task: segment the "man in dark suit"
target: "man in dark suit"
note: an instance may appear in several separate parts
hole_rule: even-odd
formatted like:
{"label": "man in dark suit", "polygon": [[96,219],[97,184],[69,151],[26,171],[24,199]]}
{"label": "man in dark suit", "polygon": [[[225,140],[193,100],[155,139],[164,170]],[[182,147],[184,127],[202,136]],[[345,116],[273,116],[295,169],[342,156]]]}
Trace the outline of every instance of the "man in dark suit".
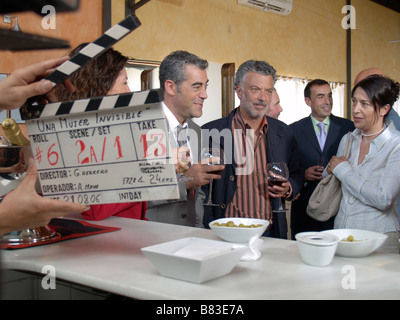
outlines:
{"label": "man in dark suit", "polygon": [[334,217],[325,222],[320,222],[308,216],[306,210],[310,198],[314,190],[322,178],[322,173],[325,167],[333,155],[336,155],[337,149],[342,137],[347,133],[355,129],[352,121],[332,115],[332,92],[329,83],[324,80],[317,79],[308,83],[304,92],[306,104],[311,108],[311,115],[296,122],[290,125],[294,132],[299,146],[299,157],[300,167],[305,171],[305,183],[298,199],[292,202],[291,213],[291,230],[293,239],[296,233],[308,231],[321,231],[333,228]]}
{"label": "man in dark suit", "polygon": [[[297,144],[293,133],[289,126],[278,120],[266,116],[274,88],[276,70],[266,62],[250,60],[241,65],[236,74],[236,92],[240,101],[240,106],[230,113],[227,117],[207,123],[202,127],[203,141],[209,141],[209,145],[219,146],[224,150],[225,160],[225,167],[220,180],[213,181],[212,201],[219,206],[204,206],[204,226],[207,227],[212,220],[225,217],[233,217],[256,218],[270,220],[272,225],[268,235],[281,238],[287,238],[287,225],[285,212],[275,213],[271,210],[279,207],[280,196],[289,199],[298,193],[303,184],[303,175],[299,168],[297,150]],[[279,186],[268,185],[266,167],[269,162],[285,162],[289,168],[290,176],[288,181]],[[204,185],[203,189],[208,196],[209,185]]]}

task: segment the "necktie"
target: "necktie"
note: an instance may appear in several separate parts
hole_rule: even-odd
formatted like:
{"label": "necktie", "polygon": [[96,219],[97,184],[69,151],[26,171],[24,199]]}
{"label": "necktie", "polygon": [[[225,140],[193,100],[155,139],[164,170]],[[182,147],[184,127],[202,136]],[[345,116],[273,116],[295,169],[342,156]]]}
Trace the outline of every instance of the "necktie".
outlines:
{"label": "necktie", "polygon": [[[176,135],[177,140],[177,144],[178,148],[180,148],[184,146],[188,148],[189,148],[188,141],[189,141],[188,136],[188,130],[187,132],[188,127],[183,127],[180,123],[177,127],[177,137]],[[189,162],[188,165],[191,166],[191,162]],[[190,155],[189,153],[188,156]]]}
{"label": "necktie", "polygon": [[324,130],[325,124],[322,122],[317,124],[320,129],[320,131],[318,135],[318,140],[321,150],[321,152],[324,148],[325,143],[326,139],[326,135],[325,128]]}
{"label": "necktie", "polygon": [[[187,218],[187,222],[189,226],[195,226],[196,220],[195,198],[195,194],[194,190],[187,190],[188,210]],[[183,146],[187,145],[188,140],[187,127],[183,127],[182,125],[178,125],[177,128],[177,144],[179,148]],[[191,164],[189,161],[188,165],[190,168]]]}
{"label": "necktie", "polygon": [[187,138],[186,127],[185,129],[182,125],[178,125],[177,128],[177,143],[178,147],[180,147],[184,146],[187,142]]}

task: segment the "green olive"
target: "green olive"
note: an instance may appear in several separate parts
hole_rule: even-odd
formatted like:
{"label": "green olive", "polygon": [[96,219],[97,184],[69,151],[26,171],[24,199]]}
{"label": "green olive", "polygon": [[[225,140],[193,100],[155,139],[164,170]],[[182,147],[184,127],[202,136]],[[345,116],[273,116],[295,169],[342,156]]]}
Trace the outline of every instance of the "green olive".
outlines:
{"label": "green olive", "polygon": [[215,226],[230,227],[248,228],[258,228],[264,226],[261,224],[257,224],[245,225],[242,223],[241,223],[238,225],[236,225],[233,221],[229,221],[225,223],[220,223],[216,222],[212,224]]}

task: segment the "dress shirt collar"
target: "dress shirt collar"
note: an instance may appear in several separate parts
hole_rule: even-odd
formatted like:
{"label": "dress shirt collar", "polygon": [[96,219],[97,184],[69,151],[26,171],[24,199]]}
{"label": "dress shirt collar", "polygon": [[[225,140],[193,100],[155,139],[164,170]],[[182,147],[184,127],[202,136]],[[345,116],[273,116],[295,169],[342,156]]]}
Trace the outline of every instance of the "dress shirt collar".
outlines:
{"label": "dress shirt collar", "polygon": [[[244,132],[242,133],[245,133],[246,129],[251,129],[251,127],[245,120],[242,116],[240,110],[240,106],[237,110],[237,111],[234,116],[234,119],[236,119],[236,121],[244,130],[243,129]],[[267,133],[268,125],[267,119],[265,115],[259,128],[259,132],[260,134],[262,130],[265,135]],[[256,136],[258,132],[255,132]]]}
{"label": "dress shirt collar", "polygon": [[[329,127],[330,123],[330,118],[329,116],[327,117],[322,121],[325,125],[325,127]],[[312,123],[315,125],[313,126],[317,126],[320,122],[311,115],[310,115]]]}
{"label": "dress shirt collar", "polygon": [[[318,136],[320,129],[318,125],[320,122],[311,115],[310,116],[313,125],[313,129],[314,129],[316,135]],[[322,122],[325,124],[324,129],[326,134],[328,133],[330,124],[330,118],[328,115]]]}
{"label": "dress shirt collar", "polygon": [[[371,140],[370,143],[371,145],[375,145],[377,150],[381,149],[385,143],[389,140],[390,140],[393,135],[397,130],[394,124],[391,120],[386,120],[384,125],[386,126],[385,130],[377,137],[376,138]],[[360,139],[362,138],[362,133],[360,129],[356,128],[353,132],[352,134],[355,139],[356,137]]]}
{"label": "dress shirt collar", "polygon": [[[181,124],[179,122],[176,118],[170,109],[166,106],[164,102],[162,102],[162,108],[165,116],[169,125],[170,129],[174,131],[175,132],[177,127]],[[185,121],[182,125],[183,128],[186,128],[188,125],[187,121]]]}

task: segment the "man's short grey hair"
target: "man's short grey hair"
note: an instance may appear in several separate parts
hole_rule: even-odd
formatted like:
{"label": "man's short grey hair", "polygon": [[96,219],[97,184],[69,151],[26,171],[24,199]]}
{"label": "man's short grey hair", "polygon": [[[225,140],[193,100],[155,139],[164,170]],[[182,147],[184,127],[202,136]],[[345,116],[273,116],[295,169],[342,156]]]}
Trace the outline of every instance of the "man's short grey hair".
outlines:
{"label": "man's short grey hair", "polygon": [[171,53],[163,60],[160,66],[159,74],[160,86],[163,93],[165,89],[165,82],[168,80],[172,80],[176,84],[179,90],[181,84],[186,80],[186,70],[185,65],[194,65],[202,70],[206,70],[208,67],[208,62],[205,60],[200,58],[194,54],[190,53],[186,51],[179,50]]}
{"label": "man's short grey hair", "polygon": [[267,76],[272,76],[273,78],[274,84],[276,80],[276,71],[273,66],[264,61],[250,60],[247,61],[240,65],[236,73],[235,82],[235,86],[241,86],[248,72],[255,72],[262,75]]}

